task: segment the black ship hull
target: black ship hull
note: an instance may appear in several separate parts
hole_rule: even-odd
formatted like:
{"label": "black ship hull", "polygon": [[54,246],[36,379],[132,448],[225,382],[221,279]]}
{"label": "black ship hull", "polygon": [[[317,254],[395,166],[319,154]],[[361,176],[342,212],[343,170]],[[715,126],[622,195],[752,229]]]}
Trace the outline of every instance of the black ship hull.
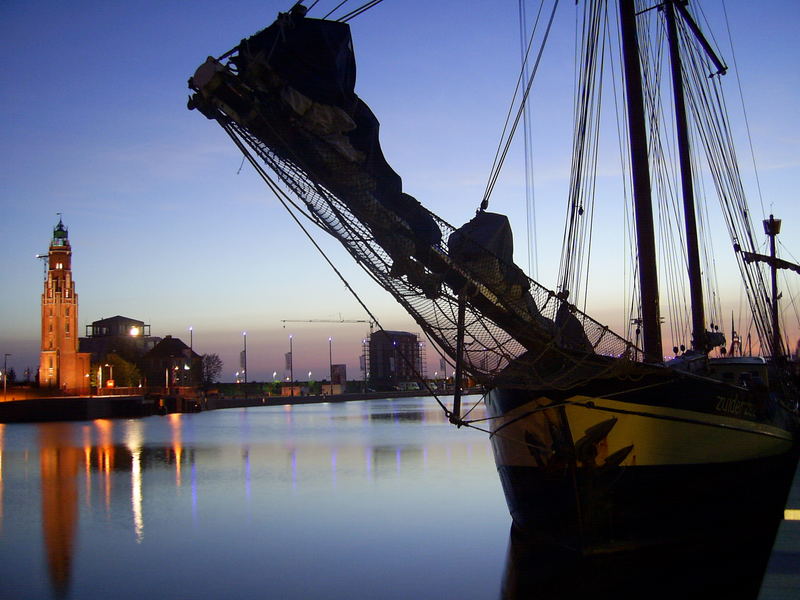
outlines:
{"label": "black ship hull", "polygon": [[[495,389],[486,396],[487,409],[493,423],[492,443],[497,467],[514,525],[529,538],[542,543],[562,546],[586,554],[621,551],[661,544],[689,541],[711,535],[735,524],[738,529],[763,531],[765,526],[775,528],[780,521],[797,457],[791,429],[750,398],[724,395],[725,386],[712,381],[700,382],[698,396],[686,395],[687,381],[679,378],[647,393],[630,388],[624,400],[555,391],[550,395],[525,390]],[[666,397],[674,393],[675,402],[666,404]]]}

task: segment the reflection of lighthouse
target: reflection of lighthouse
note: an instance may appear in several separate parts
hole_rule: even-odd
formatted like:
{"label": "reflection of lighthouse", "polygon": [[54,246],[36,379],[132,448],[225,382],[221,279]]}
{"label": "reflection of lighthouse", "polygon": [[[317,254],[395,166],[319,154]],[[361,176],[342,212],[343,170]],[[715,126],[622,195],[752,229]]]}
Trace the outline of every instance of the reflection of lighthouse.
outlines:
{"label": "reflection of lighthouse", "polygon": [[46,554],[53,588],[58,597],[65,597],[68,590],[74,537],[78,515],[77,510],[78,497],[77,478],[78,469],[81,462],[81,450],[71,443],[70,435],[74,428],[68,424],[55,423],[39,425],[42,514],[42,522]]}

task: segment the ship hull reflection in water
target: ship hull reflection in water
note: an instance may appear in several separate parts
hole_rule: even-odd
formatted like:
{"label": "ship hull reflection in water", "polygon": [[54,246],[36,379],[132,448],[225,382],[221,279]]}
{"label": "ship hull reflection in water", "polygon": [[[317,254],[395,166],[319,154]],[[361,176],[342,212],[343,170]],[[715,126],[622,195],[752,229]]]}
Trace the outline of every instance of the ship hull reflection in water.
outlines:
{"label": "ship hull reflection in water", "polygon": [[648,598],[691,599],[724,598],[728,600],[754,600],[758,598],[761,580],[769,558],[774,531],[768,528],[761,534],[749,530],[745,536],[732,522],[730,530],[715,537],[690,543],[657,545],[612,553],[580,556],[564,548],[537,544],[512,527],[509,539],[501,596],[502,600],[550,600],[572,598]]}

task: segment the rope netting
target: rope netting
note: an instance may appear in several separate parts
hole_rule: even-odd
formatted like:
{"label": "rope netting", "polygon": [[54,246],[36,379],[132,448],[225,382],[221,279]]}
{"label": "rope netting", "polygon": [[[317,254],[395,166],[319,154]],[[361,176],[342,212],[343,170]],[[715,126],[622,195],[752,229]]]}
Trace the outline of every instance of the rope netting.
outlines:
{"label": "rope netting", "polygon": [[638,348],[576,308],[564,298],[528,278],[517,266],[502,259],[404,194],[402,199],[386,197],[380,177],[371,172],[340,136],[321,135],[302,123],[285,99],[293,92],[278,76],[262,77],[258,83],[242,78],[235,66],[215,63],[217,81],[203,89],[202,98],[192,99],[205,115],[218,121],[245,153],[267,167],[302,206],[294,205],[341,243],[365,271],[404,307],[426,334],[451,360],[456,360],[458,304],[465,303],[463,367],[482,385],[517,385],[532,388],[570,388],[595,378],[617,375],[642,357]]}

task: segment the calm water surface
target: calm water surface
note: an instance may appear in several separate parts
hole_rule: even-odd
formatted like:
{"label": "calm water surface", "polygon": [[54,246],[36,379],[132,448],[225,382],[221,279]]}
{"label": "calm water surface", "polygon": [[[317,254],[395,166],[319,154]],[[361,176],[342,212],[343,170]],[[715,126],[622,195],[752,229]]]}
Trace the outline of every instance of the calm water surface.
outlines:
{"label": "calm water surface", "polygon": [[0,426],[0,598],[349,598],[498,598],[501,589],[509,540],[510,521],[486,434],[449,426],[433,399],[416,398],[320,405],[234,409],[131,420]]}

